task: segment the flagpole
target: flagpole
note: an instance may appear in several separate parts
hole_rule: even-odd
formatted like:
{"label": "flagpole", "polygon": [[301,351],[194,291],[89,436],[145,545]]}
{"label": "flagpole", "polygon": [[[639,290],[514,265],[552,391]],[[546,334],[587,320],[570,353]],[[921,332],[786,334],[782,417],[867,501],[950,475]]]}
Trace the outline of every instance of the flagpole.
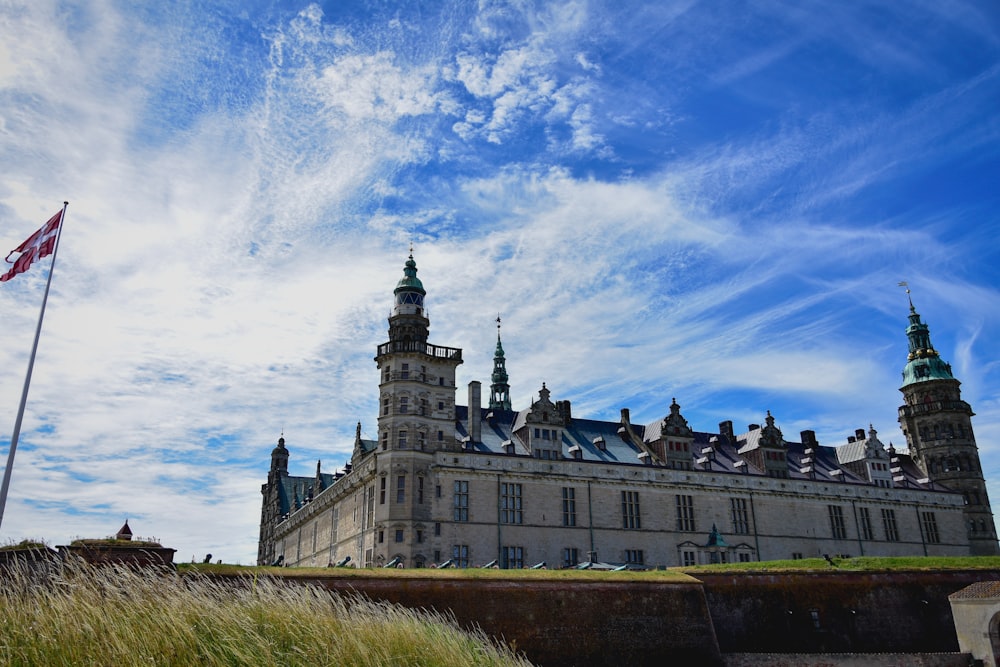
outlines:
{"label": "flagpole", "polygon": [[67,208],[69,202],[65,200],[52,254],[52,260],[41,307],[19,406],[14,428],[0,492],[0,525],[1,525],[6,504],[15,454],[26,404],[29,388],[47,300],[49,293]]}

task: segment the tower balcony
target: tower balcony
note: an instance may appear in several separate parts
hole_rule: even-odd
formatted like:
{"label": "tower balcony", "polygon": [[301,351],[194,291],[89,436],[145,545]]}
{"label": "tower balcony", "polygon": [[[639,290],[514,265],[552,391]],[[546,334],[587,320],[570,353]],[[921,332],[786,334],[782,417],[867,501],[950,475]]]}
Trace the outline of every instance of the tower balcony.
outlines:
{"label": "tower balcony", "polygon": [[437,359],[449,360],[458,363],[462,363],[462,349],[436,345],[420,341],[392,341],[378,345],[376,358],[395,353],[419,353]]}
{"label": "tower balcony", "polygon": [[970,416],[973,414],[970,406],[967,402],[959,400],[949,400],[947,401],[934,401],[909,405],[904,405],[899,408],[899,417],[903,418],[928,414],[939,412],[959,412]]}

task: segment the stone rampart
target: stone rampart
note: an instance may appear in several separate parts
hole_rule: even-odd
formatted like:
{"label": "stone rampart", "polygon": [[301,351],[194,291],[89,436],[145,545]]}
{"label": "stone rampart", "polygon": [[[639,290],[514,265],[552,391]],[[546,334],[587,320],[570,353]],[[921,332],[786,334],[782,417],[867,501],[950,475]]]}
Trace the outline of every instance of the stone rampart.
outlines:
{"label": "stone rampart", "polygon": [[416,608],[428,608],[452,616],[462,627],[479,627],[488,635],[508,643],[539,667],[668,664],[731,667],[784,666],[791,667],[876,666],[951,667],[968,664],[970,656],[959,652],[948,596],[974,582],[1000,579],[1000,570],[867,573],[833,571],[809,573],[699,573],[698,578],[673,581],[629,577],[621,580],[446,578],[439,576],[375,577],[340,574],[335,571],[311,578],[294,577],[294,581]]}

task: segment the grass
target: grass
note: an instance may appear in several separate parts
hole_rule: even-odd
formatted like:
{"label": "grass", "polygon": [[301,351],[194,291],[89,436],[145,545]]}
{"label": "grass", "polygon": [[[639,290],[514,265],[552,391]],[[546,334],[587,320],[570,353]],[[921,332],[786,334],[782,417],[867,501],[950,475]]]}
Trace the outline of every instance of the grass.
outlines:
{"label": "grass", "polygon": [[835,567],[822,558],[816,558],[674,567],[663,570],[635,571],[557,570],[531,570],[519,569],[505,570],[474,568],[422,569],[342,568],[291,568],[204,564],[179,564],[178,569],[183,573],[208,573],[228,576],[258,573],[293,579],[311,579],[327,577],[339,577],[420,579],[429,578],[482,580],[480,579],[562,581],[633,581],[689,582],[700,573],[757,572],[779,573],[847,571],[858,572],[974,570],[1000,570],[1000,557],[865,557],[843,558],[833,557]]}
{"label": "grass", "polygon": [[191,570],[183,577],[166,570],[141,570],[73,564],[45,574],[21,566],[0,572],[0,663],[25,666],[93,664],[126,667],[142,665],[267,666],[271,665],[416,666],[512,666],[529,664],[481,633],[467,633],[443,616],[354,597],[337,596],[310,586],[289,586],[259,573],[244,580],[242,586],[224,583]]}
{"label": "grass", "polygon": [[858,557],[846,558],[832,557],[833,565],[823,558],[706,565],[681,568],[681,570],[696,577],[698,573],[755,572],[793,573],[798,572],[821,571],[881,572],[904,571],[991,570],[1000,570],[1000,557],[992,556],[948,557],[914,557]]}
{"label": "grass", "polygon": [[688,575],[678,569],[622,572],[567,569],[541,570],[521,569],[461,568],[434,569],[430,568],[382,568],[268,567],[209,564],[179,564],[178,569],[182,574],[192,572],[208,573],[226,576],[239,575],[251,576],[255,572],[291,579],[314,579],[327,577],[405,579],[511,580],[526,581],[622,581],[636,579],[662,581],[689,582],[693,581]]}
{"label": "grass", "polygon": [[13,551],[36,550],[46,549],[50,547],[42,540],[36,539],[25,539],[16,543],[11,543],[0,546],[0,551]]}

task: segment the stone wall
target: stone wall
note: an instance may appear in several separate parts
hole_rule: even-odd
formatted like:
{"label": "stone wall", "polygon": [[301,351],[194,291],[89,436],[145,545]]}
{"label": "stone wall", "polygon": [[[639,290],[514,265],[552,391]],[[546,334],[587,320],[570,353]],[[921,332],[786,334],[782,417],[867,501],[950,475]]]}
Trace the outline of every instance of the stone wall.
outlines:
{"label": "stone wall", "polygon": [[772,574],[760,573],[700,574],[722,652],[790,652],[813,653],[844,652],[957,652],[959,648],[948,596],[973,582],[995,579],[1000,573],[994,570],[944,572],[922,572],[862,573],[845,572]]}
{"label": "stone wall", "polygon": [[959,652],[948,596],[973,582],[1000,579],[1000,571],[857,573],[853,572],[701,574],[695,579],[669,582],[631,578],[620,581],[509,579],[452,579],[439,577],[355,576],[331,570],[328,575],[292,580],[411,607],[433,609],[454,617],[462,627],[478,626],[490,636],[506,642],[541,667],[674,664],[737,667],[777,666],[818,667],[873,665],[877,667],[950,667],[969,664],[970,656]]}
{"label": "stone wall", "polygon": [[711,666],[723,664],[701,586],[693,580],[687,583],[566,581],[475,579],[324,577],[309,582],[339,592],[350,592],[415,608],[430,608],[451,614],[462,627],[478,626],[491,637],[502,639],[537,665],[552,667],[631,665],[637,667],[670,664]]}
{"label": "stone wall", "polygon": [[754,654],[728,654],[724,656],[725,667],[970,667],[970,655],[963,653],[873,653],[817,654],[758,653]]}

